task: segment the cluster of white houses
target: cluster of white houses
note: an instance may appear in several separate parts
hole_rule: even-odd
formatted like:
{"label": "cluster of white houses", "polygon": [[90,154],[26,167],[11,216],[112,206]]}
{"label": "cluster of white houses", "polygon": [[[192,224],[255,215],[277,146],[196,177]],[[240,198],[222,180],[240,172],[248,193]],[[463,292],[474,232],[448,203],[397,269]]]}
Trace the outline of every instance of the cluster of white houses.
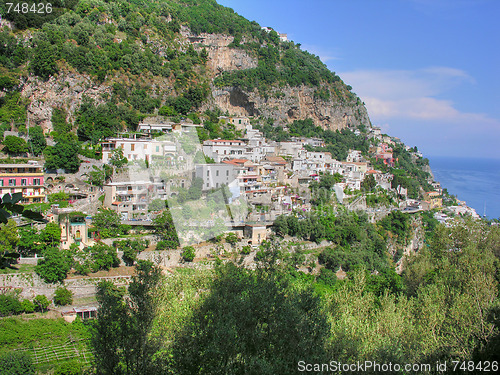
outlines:
{"label": "cluster of white houses", "polygon": [[[252,218],[258,221],[271,221],[278,215],[294,209],[310,210],[309,199],[294,193],[305,187],[313,180],[318,180],[320,174],[340,174],[344,180],[336,185],[336,191],[341,192],[347,189],[359,191],[362,182],[367,174],[372,174],[379,185],[386,189],[390,188],[392,176],[371,169],[359,150],[350,150],[347,159],[343,161],[335,160],[329,152],[320,152],[308,151],[306,145],[317,147],[325,146],[321,138],[294,138],[286,142],[277,142],[266,140],[261,132],[253,128],[247,117],[221,117],[220,120],[230,123],[244,135],[239,139],[209,139],[199,145],[205,156],[213,160],[212,164],[199,162],[190,169],[174,175],[170,174],[168,178],[161,178],[159,173],[145,181],[135,180],[116,181],[108,184],[104,187],[106,194],[104,205],[118,211],[124,220],[147,217],[148,203],[154,198],[165,199],[177,195],[180,188],[189,188],[194,178],[201,178],[203,192],[228,186],[233,195],[243,195],[249,204],[256,208]],[[176,126],[169,123],[140,124],[139,128],[143,134],[130,137],[111,138],[102,144],[103,162],[109,162],[112,152],[121,147],[124,156],[129,162],[142,161],[150,161],[154,159],[174,160],[181,157],[181,145],[172,138],[166,139],[150,137],[155,132],[173,132],[186,130],[190,125]]]}

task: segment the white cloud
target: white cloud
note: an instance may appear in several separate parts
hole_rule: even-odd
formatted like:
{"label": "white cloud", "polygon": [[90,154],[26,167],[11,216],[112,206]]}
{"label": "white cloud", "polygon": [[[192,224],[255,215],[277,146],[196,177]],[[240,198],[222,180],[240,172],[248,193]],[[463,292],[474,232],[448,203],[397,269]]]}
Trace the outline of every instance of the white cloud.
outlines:
{"label": "white cloud", "polygon": [[492,119],[484,114],[463,112],[456,108],[453,101],[439,98],[449,90],[454,89],[465,83],[471,85],[475,84],[474,79],[463,70],[447,67],[429,67],[424,69],[412,70],[367,70],[339,73],[343,80],[353,87],[353,91],[357,93],[366,104],[370,115],[374,121],[385,121],[396,118],[400,119],[435,120],[450,122],[482,122],[486,125],[500,124],[498,120]]}
{"label": "white cloud", "polygon": [[365,70],[339,73],[340,77],[349,84],[365,103],[373,124],[391,124],[390,134],[401,138],[412,144],[417,144],[433,154],[445,154],[459,156],[486,156],[498,158],[500,154],[497,144],[500,137],[500,120],[491,117],[486,114],[463,111],[451,100],[447,99],[446,95],[455,90],[468,90],[471,85],[475,85],[474,79],[463,70],[446,67],[430,67],[423,69],[413,70]]}

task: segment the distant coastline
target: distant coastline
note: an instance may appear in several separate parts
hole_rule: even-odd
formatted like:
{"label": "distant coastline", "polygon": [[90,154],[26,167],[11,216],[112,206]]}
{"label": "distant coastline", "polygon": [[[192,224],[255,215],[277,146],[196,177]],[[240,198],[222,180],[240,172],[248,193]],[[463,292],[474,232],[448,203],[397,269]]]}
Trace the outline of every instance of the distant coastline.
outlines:
{"label": "distant coastline", "polygon": [[446,188],[450,194],[457,196],[458,199],[466,201],[468,206],[474,208],[481,217],[485,211],[488,218],[500,218],[500,159],[476,158],[446,157],[440,156],[429,156],[430,165],[435,180],[440,182],[443,188]]}

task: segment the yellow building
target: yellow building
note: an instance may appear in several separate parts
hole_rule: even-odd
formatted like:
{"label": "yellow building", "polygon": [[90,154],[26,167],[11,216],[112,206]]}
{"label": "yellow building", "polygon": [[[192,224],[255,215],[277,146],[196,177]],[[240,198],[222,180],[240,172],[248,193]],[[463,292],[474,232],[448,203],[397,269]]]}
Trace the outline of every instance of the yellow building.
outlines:
{"label": "yellow building", "polygon": [[424,193],[424,201],[428,202],[429,204],[429,209],[440,208],[442,207],[442,196],[436,191],[432,191]]}

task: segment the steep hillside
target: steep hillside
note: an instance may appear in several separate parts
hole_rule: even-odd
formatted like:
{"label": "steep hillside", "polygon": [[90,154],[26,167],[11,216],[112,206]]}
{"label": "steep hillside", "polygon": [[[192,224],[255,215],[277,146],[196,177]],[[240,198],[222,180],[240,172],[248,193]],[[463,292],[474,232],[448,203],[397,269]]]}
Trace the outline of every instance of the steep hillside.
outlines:
{"label": "steep hillside", "polygon": [[[7,11],[7,4],[0,4],[0,13],[6,15],[0,35],[0,85],[3,91],[0,100],[0,121],[22,129],[27,118],[31,124],[39,124],[47,131],[55,130],[52,121],[55,109],[62,111],[74,129],[84,127],[83,103],[91,103],[85,108],[114,115],[119,124],[113,128],[134,128],[142,117],[158,113],[173,116],[208,110],[272,118],[282,125],[297,119],[311,118],[316,125],[331,129],[339,129],[349,125],[370,124],[366,109],[357,96],[315,56],[301,50],[299,45],[281,41],[276,32],[262,30],[257,23],[249,21],[211,0],[54,0],[52,13],[43,15]],[[80,140],[88,140],[89,135],[79,130]],[[21,1],[15,0],[12,10]]]}

